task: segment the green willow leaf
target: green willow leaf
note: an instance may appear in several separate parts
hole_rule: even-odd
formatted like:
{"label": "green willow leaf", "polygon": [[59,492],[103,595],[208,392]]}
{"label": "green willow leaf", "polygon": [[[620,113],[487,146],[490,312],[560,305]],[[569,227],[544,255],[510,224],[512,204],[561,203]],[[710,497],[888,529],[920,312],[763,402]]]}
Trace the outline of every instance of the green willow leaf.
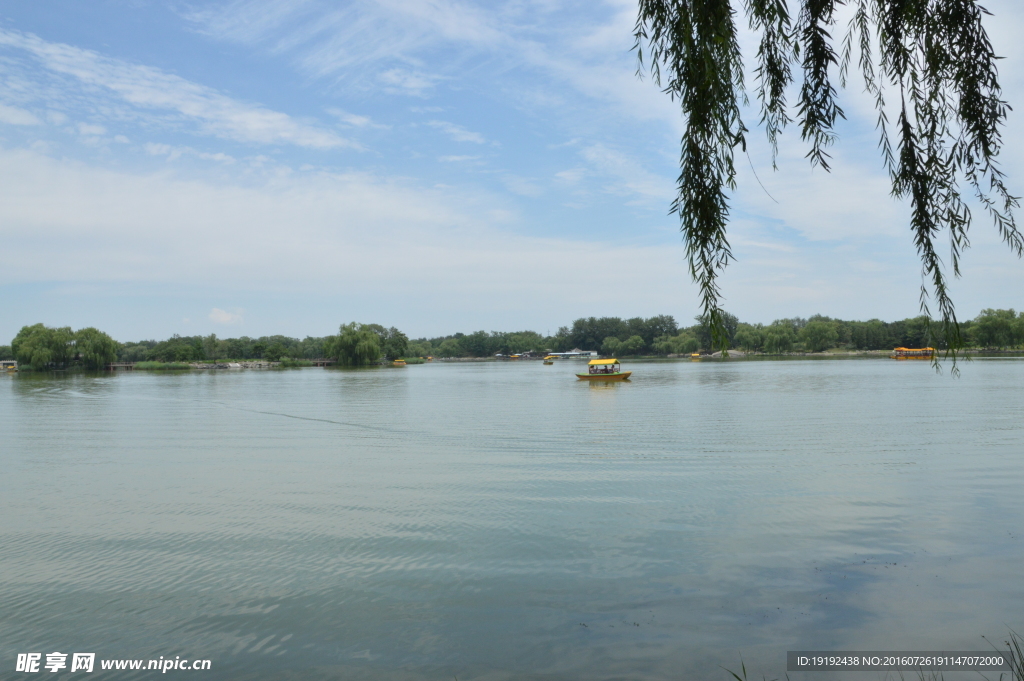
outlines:
{"label": "green willow leaf", "polygon": [[[855,51],[867,91],[873,95],[878,115],[879,147],[890,176],[893,196],[910,201],[912,237],[922,263],[921,310],[931,316],[929,301],[935,302],[947,351],[955,359],[963,344],[947,281],[947,270],[958,278],[973,216],[961,193],[964,184],[993,221],[1003,240],[1019,258],[1024,252],[1024,241],[1012,214],[1019,200],[1008,192],[997,158],[1001,147],[1001,131],[1010,108],[1002,98],[994,51],[981,21],[987,11],[974,0],[800,0],[794,16],[784,0],[744,0],[742,7],[751,28],[760,38],[754,71],[761,117],[775,160],[779,134],[791,121],[785,94],[797,66],[802,75],[795,115],[812,164],[829,170],[828,148],[835,142],[835,120],[844,117],[830,74],[837,70],[841,87],[845,86]],[[725,339],[718,277],[733,258],[726,234],[729,212],[728,191],[736,188],[735,148],[746,149],[746,131],[739,108],[746,100],[742,54],[738,46],[735,8],[730,0],[640,0],[634,35],[640,75],[646,66],[654,79],[681,107],[686,123],[681,143],[680,173],[671,213],[678,214],[692,277],[699,286],[702,307],[717,346],[724,348]],[[839,52],[833,47],[837,6],[851,4],[853,13]],[[898,94],[899,114],[892,130],[886,112],[886,87]],[[944,263],[937,244],[944,234],[949,244],[948,264]]]}

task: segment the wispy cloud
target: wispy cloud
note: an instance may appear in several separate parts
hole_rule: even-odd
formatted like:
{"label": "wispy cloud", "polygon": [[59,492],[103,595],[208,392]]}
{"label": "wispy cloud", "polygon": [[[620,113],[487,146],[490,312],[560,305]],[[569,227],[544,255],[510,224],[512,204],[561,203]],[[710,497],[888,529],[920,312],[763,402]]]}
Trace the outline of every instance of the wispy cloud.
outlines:
{"label": "wispy cloud", "polygon": [[388,129],[392,126],[376,123],[369,116],[365,116],[353,114],[344,110],[332,107],[327,109],[328,113],[336,117],[342,123],[349,126],[357,128]]}
{"label": "wispy cloud", "polygon": [[395,94],[402,94],[422,97],[426,95],[436,84],[441,79],[437,76],[398,68],[394,68],[379,73],[379,80],[383,84],[385,91]]}
{"label": "wispy cloud", "polygon": [[193,156],[200,159],[214,161],[227,164],[235,163],[236,159],[229,155],[219,152],[215,153],[203,152],[187,146],[175,146],[159,143],[145,143],[142,148],[149,154],[155,156],[166,156],[169,161],[173,161],[185,155]]}
{"label": "wispy cloud", "polygon": [[30,112],[20,108],[2,105],[0,105],[0,123],[23,126],[40,125],[40,120]]}
{"label": "wispy cloud", "polygon": [[[606,191],[621,195],[632,194],[643,200],[654,200],[665,204],[673,198],[674,190],[671,178],[653,173],[645,168],[641,163],[623,153],[601,144],[593,144],[581,150],[581,156],[589,162],[596,171],[615,180],[612,184],[606,185]],[[563,173],[566,180],[571,177]]]}
{"label": "wispy cloud", "polygon": [[447,163],[473,161],[478,160],[481,156],[467,155],[448,155],[438,157],[438,161]]}
{"label": "wispy cloud", "polygon": [[471,142],[481,144],[486,142],[485,138],[479,133],[470,131],[461,126],[445,121],[434,120],[427,122],[430,126],[440,130],[457,142]]}
{"label": "wispy cloud", "polygon": [[353,147],[353,143],[328,130],[297,121],[287,114],[228,97],[215,90],[153,67],[133,64],[103,56],[96,52],[60,43],[48,42],[32,34],[0,29],[0,46],[20,50],[30,55],[45,69],[77,79],[86,88],[101,88],[134,107],[173,112],[178,119],[196,122],[201,132],[241,142],[264,144],[286,144],[317,149]]}
{"label": "wispy cloud", "polygon": [[231,325],[240,324],[243,320],[243,315],[241,309],[234,312],[225,311],[219,308],[213,308],[207,317],[216,324]]}
{"label": "wispy cloud", "polygon": [[95,136],[104,135],[107,133],[107,129],[103,126],[93,124],[79,123],[77,127],[80,134],[87,136]]}

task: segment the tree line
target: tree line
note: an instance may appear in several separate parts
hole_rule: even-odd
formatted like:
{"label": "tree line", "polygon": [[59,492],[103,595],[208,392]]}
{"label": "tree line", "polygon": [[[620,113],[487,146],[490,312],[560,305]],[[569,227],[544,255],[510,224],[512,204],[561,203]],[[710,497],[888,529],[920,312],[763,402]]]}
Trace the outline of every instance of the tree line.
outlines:
{"label": "tree line", "polygon": [[246,336],[221,339],[214,334],[191,336],[176,335],[161,341],[153,340],[119,343],[103,332],[91,327],[74,331],[69,327],[48,327],[41,323],[22,328],[9,346],[0,346],[0,359],[16,359],[21,367],[39,370],[61,370],[76,367],[99,369],[113,362],[213,362],[231,360],[266,360],[331,358],[344,365],[372,364],[383,359],[395,359],[406,355],[408,338],[398,329],[377,324],[347,324],[341,326],[337,335],[299,339],[280,335],[251,338]]}
{"label": "tree line", "polygon": [[[69,327],[50,328],[40,324],[23,327],[9,346],[0,346],[0,359],[17,359],[21,366],[37,369],[61,369],[77,366],[94,370],[115,361],[130,362],[146,361],[175,362],[333,358],[341,365],[356,366],[405,357],[463,358],[581,349],[622,356],[686,354],[709,351],[714,347],[710,322],[700,315],[691,326],[680,327],[671,314],[645,318],[591,317],[578,319],[549,337],[534,331],[456,333],[451,335],[411,340],[397,328],[352,322],[341,326],[337,335],[299,339],[280,335],[258,337],[219,338],[214,334],[120,343],[92,326],[74,331]],[[722,320],[729,349],[760,353],[819,352],[837,348],[851,350],[886,350],[901,346],[945,348],[940,323],[921,316],[890,322],[878,320],[852,321],[817,315],[807,318],[778,319],[767,325],[740,322],[736,316],[723,311]],[[976,318],[960,323],[968,346],[985,349],[1003,349],[1024,347],[1024,313],[1009,309],[984,309]]]}
{"label": "tree line", "polygon": [[[622,356],[687,354],[711,351],[714,347],[711,323],[705,316],[697,316],[693,325],[681,327],[670,314],[646,318],[590,317],[576,319],[571,326],[560,327],[555,335],[545,336],[532,331],[459,333],[433,338],[421,338],[409,341],[409,355],[447,357],[483,357],[524,353],[561,352],[577,349]],[[890,350],[895,347],[933,347],[944,350],[945,342],[940,323],[921,316],[890,322],[878,320],[852,321],[817,315],[807,318],[778,319],[767,325],[740,322],[736,316],[723,311],[722,322],[729,349],[779,355],[792,352],[817,352],[837,348],[851,350]],[[961,331],[969,347],[999,349],[1024,346],[1024,311],[985,309],[976,318],[961,323]]]}

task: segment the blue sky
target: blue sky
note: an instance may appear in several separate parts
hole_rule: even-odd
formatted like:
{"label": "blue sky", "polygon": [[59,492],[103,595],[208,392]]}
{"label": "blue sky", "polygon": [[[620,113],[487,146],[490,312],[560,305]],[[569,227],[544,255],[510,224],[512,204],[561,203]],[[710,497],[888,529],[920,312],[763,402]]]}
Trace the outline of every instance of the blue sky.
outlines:
{"label": "blue sky", "polygon": [[[666,213],[673,196],[682,119],[675,105],[648,80],[638,80],[632,46],[634,3],[521,0],[498,4],[432,0],[172,2],[0,2],[0,297],[0,343],[28,323],[100,327],[122,341],[178,334],[323,336],[350,320],[396,325],[414,337],[462,331],[530,329],[549,332],[579,316],[672,314],[684,322],[698,312],[675,219]],[[918,313],[919,268],[907,225],[907,207],[891,200],[878,153],[871,104],[856,81],[842,96],[847,113],[832,175],[810,168],[794,128],[784,136],[778,172],[773,172],[763,134],[754,132],[749,161],[741,155],[730,235],[738,259],[722,280],[727,309],[752,323],[819,313],[847,318],[901,318]],[[1024,267],[1001,246],[987,219],[979,215],[955,295],[961,316],[972,317],[983,307],[1024,307]],[[996,15],[990,26],[1009,103],[1024,101],[1024,50],[1014,36],[1024,29],[1024,8],[1002,0],[985,5]],[[1024,194],[1022,124],[1015,112],[1008,125],[1003,163],[1016,194]]]}

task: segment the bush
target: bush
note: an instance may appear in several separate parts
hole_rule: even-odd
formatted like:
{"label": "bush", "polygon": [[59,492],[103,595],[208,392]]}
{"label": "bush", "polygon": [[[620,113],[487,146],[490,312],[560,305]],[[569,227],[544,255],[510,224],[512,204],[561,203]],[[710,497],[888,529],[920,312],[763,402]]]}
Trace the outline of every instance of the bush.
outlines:
{"label": "bush", "polygon": [[186,363],[150,361],[136,362],[133,368],[141,370],[188,370],[192,368]]}

